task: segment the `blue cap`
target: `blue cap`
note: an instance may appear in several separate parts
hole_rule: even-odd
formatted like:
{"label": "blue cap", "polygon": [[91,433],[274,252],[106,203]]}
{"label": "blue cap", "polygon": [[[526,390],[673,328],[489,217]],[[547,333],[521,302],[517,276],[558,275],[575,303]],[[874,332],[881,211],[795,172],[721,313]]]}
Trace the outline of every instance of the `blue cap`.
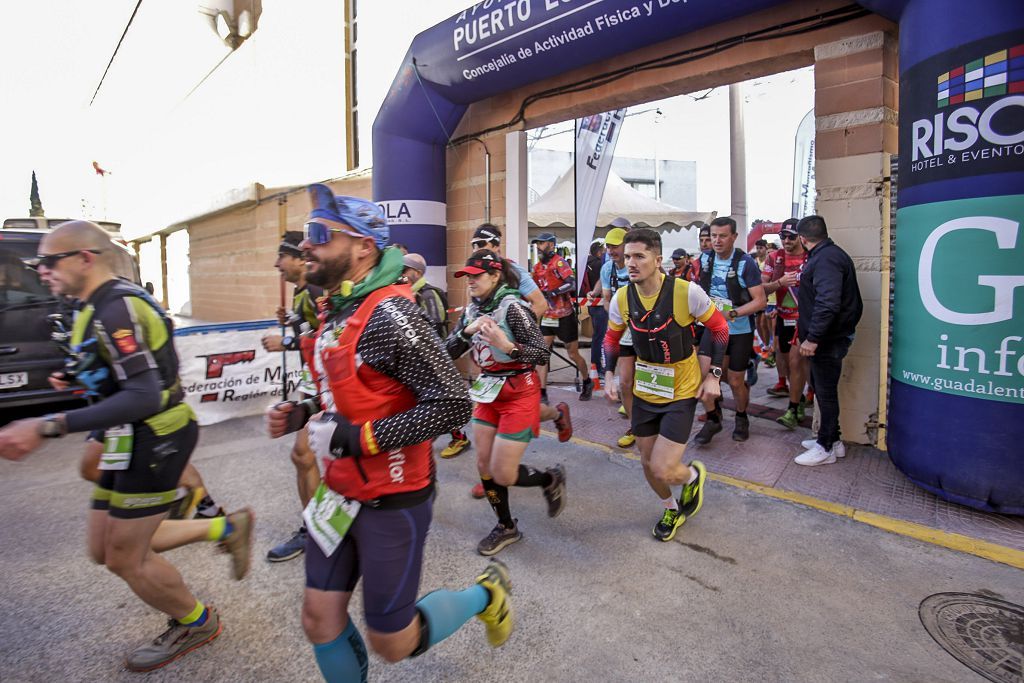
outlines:
{"label": "blue cap", "polygon": [[546,242],[556,242],[557,240],[556,236],[551,233],[545,232],[539,234],[535,237],[531,239],[531,243]]}
{"label": "blue cap", "polygon": [[345,224],[360,234],[374,239],[376,246],[383,250],[389,242],[389,226],[380,207],[373,202],[362,198],[347,196],[335,196],[330,188],[323,184],[313,184],[307,187],[313,207],[310,218],[321,218]]}

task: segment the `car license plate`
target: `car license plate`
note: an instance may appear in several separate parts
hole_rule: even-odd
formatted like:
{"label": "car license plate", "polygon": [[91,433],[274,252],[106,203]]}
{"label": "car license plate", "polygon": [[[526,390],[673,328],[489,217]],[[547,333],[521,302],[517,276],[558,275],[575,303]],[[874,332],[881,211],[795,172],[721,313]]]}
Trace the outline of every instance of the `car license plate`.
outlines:
{"label": "car license plate", "polygon": [[0,373],[0,390],[11,389],[23,386],[28,384],[28,372],[17,372],[15,373]]}

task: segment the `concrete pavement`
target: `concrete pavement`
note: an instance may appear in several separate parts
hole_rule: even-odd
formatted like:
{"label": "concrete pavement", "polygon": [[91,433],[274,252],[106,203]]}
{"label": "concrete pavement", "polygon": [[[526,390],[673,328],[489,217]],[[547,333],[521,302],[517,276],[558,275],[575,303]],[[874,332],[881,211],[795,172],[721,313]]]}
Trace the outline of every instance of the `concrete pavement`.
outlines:
{"label": "concrete pavement", "polygon": [[[526,537],[500,554],[512,571],[517,622],[511,641],[499,651],[487,647],[481,624],[473,623],[420,658],[390,666],[374,656],[370,670],[373,681],[663,681],[687,679],[713,681],[978,681],[983,680],[939,648],[921,626],[916,611],[922,598],[941,591],[990,592],[1024,604],[1024,575],[1020,570],[895,535],[828,514],[709,481],[704,509],[682,528],[674,543],[660,544],[649,535],[660,509],[636,462],[577,444],[560,444],[546,436],[531,445],[526,460],[538,467],[565,462],[569,478],[568,507],[560,518],[548,520],[539,490],[514,490],[511,504]],[[0,462],[0,571],[0,681],[128,681],[142,678],[120,669],[124,653],[162,630],[161,616],[142,605],[119,580],[89,562],[84,551],[84,511],[90,487],[76,478],[81,439],[55,441],[23,463]],[[226,628],[218,641],[145,678],[154,681],[317,681],[317,669],[298,622],[304,571],[301,560],[270,566],[261,556],[299,524],[288,439],[272,442],[263,437],[261,419],[249,418],[204,428],[194,460],[218,500],[229,509],[249,504],[257,510],[256,555],[252,574],[241,584],[228,580],[228,560],[204,543],[168,553],[197,595],[219,606]],[[438,461],[440,486],[421,590],[465,587],[485,563],[473,549],[494,523],[489,507],[467,495],[476,478],[473,451],[450,461]],[[352,612],[362,628],[358,590]]]}

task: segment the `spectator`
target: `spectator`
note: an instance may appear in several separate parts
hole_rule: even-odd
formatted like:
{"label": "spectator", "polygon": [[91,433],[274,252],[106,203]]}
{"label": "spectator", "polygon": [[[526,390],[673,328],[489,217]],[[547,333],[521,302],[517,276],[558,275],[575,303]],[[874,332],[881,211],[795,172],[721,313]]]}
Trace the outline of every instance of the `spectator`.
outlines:
{"label": "spectator", "polygon": [[604,377],[604,366],[601,348],[607,327],[608,313],[601,304],[600,272],[603,265],[606,250],[604,244],[599,240],[595,240],[590,246],[589,254],[580,291],[580,296],[588,298],[593,305],[588,305],[588,311],[592,321],[593,331],[591,341],[591,363],[596,369],[599,377]]}
{"label": "spectator", "polygon": [[670,276],[689,281],[693,281],[694,268],[689,254],[682,247],[674,250],[671,256],[673,267],[668,273]]}
{"label": "spectator", "polygon": [[839,418],[838,384],[842,368],[842,361],[848,351],[863,310],[863,306],[853,262],[849,255],[829,238],[825,221],[819,216],[811,215],[800,220],[796,228],[801,241],[809,254],[800,279],[798,302],[800,313],[797,329],[801,355],[810,359],[811,381],[821,415],[817,440],[808,450],[795,458],[795,463],[809,466],[834,463],[841,449]]}
{"label": "spectator", "polygon": [[700,251],[706,253],[712,251],[711,234],[710,226],[707,224],[703,224],[699,230],[699,241]]}

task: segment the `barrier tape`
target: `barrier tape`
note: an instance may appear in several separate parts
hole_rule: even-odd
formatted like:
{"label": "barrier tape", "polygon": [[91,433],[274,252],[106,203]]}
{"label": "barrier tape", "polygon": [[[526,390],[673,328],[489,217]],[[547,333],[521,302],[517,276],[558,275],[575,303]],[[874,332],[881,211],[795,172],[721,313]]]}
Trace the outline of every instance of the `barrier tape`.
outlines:
{"label": "barrier tape", "polygon": [[[584,304],[587,302],[594,302],[586,305],[590,306],[598,305],[603,300],[599,299],[591,299],[588,297],[576,297],[572,301],[577,304]],[[457,313],[464,310],[465,306],[450,308],[445,310],[448,313]]]}

